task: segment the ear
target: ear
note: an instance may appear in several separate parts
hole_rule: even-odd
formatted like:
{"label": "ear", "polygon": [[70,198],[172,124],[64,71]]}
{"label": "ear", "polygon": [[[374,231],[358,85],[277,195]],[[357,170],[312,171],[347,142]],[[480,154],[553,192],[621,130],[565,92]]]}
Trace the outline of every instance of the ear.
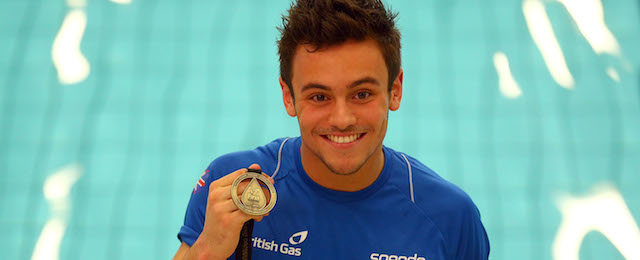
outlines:
{"label": "ear", "polygon": [[288,115],[295,117],[296,115],[294,100],[293,96],[289,89],[287,85],[281,77],[279,77],[279,82],[281,87],[283,98],[283,102]]}
{"label": "ear", "polygon": [[395,78],[390,92],[390,96],[389,109],[392,111],[399,109],[401,101],[402,96],[403,84],[403,71],[404,70],[400,69],[398,74],[396,78]]}

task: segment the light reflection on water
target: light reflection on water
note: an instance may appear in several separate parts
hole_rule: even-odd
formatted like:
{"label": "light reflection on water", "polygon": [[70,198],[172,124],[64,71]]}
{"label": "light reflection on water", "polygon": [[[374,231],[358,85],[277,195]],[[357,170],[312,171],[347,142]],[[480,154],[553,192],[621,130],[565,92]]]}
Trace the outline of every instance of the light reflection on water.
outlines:
{"label": "light reflection on water", "polygon": [[31,260],[58,260],[60,253],[60,248],[70,216],[71,208],[71,201],[70,194],[72,186],[79,180],[82,175],[82,168],[78,165],[73,164],[65,167],[51,174],[45,181],[43,188],[43,194],[48,203],[50,211],[50,217],[43,228],[39,238],[34,248]]}
{"label": "light reflection on water", "polygon": [[87,16],[85,11],[80,8],[69,10],[66,16],[53,43],[52,50],[52,60],[57,70],[60,83],[67,85],[74,84],[84,81],[89,76],[90,70],[90,65],[87,59],[81,52],[80,47],[87,22]]}
{"label": "light reflection on water", "polygon": [[499,89],[504,97],[512,99],[520,97],[523,94],[519,86],[513,77],[509,64],[507,56],[502,52],[496,52],[493,56],[493,62],[497,72],[499,80]]}
{"label": "light reflection on water", "polygon": [[597,54],[607,53],[616,56],[620,55],[620,47],[615,37],[611,32],[605,23],[603,8],[601,0],[559,0],[559,2],[563,4],[576,23],[579,29],[585,38]]}
{"label": "light reflection on water", "polygon": [[522,7],[529,31],[540,52],[553,79],[561,86],[567,89],[573,89],[575,84],[574,79],[568,67],[562,50],[554,33],[552,25],[547,14],[543,3],[538,0],[524,0]]}
{"label": "light reflection on water", "polygon": [[640,230],[620,192],[610,185],[606,184],[597,184],[590,193],[584,196],[579,196],[562,195],[557,198],[557,205],[562,214],[562,221],[558,229],[553,246],[553,255],[555,260],[579,260],[580,248],[584,237],[590,232],[600,232],[613,244],[626,259],[640,259]]}

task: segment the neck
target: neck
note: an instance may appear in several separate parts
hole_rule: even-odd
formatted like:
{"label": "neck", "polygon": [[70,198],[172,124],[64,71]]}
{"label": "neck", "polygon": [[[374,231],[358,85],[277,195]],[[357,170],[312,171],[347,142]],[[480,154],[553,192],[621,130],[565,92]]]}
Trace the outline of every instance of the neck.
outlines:
{"label": "neck", "polygon": [[313,181],[322,186],[329,189],[340,191],[352,192],[362,190],[374,183],[380,174],[384,166],[384,155],[381,144],[376,150],[365,162],[359,170],[354,173],[347,175],[341,175],[333,172],[314,154],[302,143],[300,148],[302,165],[307,174]]}

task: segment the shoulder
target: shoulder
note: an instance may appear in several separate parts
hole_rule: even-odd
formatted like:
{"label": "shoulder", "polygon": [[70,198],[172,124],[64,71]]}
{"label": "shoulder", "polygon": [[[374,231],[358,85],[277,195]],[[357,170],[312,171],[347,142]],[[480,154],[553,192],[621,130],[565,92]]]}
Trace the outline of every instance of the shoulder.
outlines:
{"label": "shoulder", "polygon": [[271,175],[277,166],[278,154],[280,146],[289,138],[279,138],[263,146],[256,147],[255,149],[234,152],[222,155],[213,160],[207,168],[208,175],[208,180],[214,180],[219,178],[239,169],[248,167],[253,163],[260,165],[262,171],[270,175]]}
{"label": "shoulder", "polygon": [[387,148],[386,151],[391,152],[391,158],[393,161],[396,169],[394,175],[396,185],[403,186],[398,188],[406,191],[408,197],[413,197],[417,206],[433,214],[452,214],[461,210],[462,208],[475,207],[470,197],[459,187],[443,178],[430,168],[425,165],[418,160],[406,154]]}
{"label": "shoulder", "polygon": [[[437,174],[431,169],[416,159],[401,153],[396,153],[398,157],[405,165],[407,172],[410,164],[410,182],[413,187],[413,193],[416,207],[420,209],[430,221],[434,223],[447,242],[449,250],[455,255],[460,256],[467,253],[486,257],[488,253],[489,248],[487,235],[481,220],[479,211],[469,195],[459,187],[443,178]],[[456,259],[472,259],[467,257],[456,257]],[[479,258],[472,257],[474,260]]]}
{"label": "shoulder", "polygon": [[459,187],[443,178],[434,171],[416,159],[408,155],[389,149],[397,169],[394,173],[393,183],[401,190],[405,192],[408,198],[412,199],[416,207],[437,226],[444,233],[448,232],[450,228],[477,217],[479,222],[478,211],[474,203],[468,194]]}
{"label": "shoulder", "polygon": [[467,193],[458,186],[444,179],[434,171],[414,158],[406,157],[412,164],[415,190],[417,190],[416,195],[416,203],[422,207],[426,208],[428,207],[431,214],[449,216],[463,214],[469,210],[475,210],[475,204]]}

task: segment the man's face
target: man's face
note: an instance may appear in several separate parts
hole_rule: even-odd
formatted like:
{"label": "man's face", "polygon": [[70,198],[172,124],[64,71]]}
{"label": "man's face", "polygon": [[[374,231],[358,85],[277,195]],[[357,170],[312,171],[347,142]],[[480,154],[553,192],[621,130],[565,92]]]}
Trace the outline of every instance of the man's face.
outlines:
{"label": "man's face", "polygon": [[[345,175],[354,173],[372,158],[382,158],[381,146],[386,132],[389,110],[395,110],[399,108],[402,91],[402,70],[394,81],[391,92],[388,91],[388,71],[382,54],[375,40],[349,41],[343,44],[321,49],[311,53],[305,49],[314,50],[313,46],[298,46],[292,64],[292,81],[295,103],[285,83],[280,79],[285,106],[289,115],[298,117],[304,152],[309,152],[335,174]],[[379,156],[374,156],[377,152]]]}

